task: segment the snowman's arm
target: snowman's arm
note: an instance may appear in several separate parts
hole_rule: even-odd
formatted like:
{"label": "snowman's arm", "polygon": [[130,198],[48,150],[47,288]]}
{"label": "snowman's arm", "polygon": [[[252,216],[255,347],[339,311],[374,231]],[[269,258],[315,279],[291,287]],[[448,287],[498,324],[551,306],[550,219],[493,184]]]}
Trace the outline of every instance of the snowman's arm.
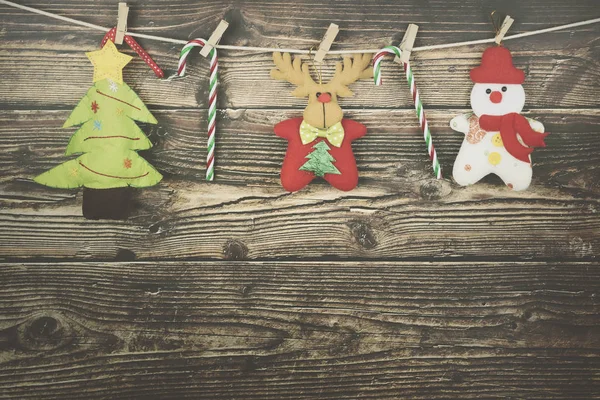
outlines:
{"label": "snowman's arm", "polygon": [[545,131],[544,125],[540,122],[536,120],[529,118],[527,118],[528,121],[530,125],[533,130],[540,133],[544,133]]}
{"label": "snowman's arm", "polygon": [[468,118],[470,117],[470,114],[462,114],[453,118],[450,123],[451,128],[456,131],[466,134],[469,132],[469,122]]}

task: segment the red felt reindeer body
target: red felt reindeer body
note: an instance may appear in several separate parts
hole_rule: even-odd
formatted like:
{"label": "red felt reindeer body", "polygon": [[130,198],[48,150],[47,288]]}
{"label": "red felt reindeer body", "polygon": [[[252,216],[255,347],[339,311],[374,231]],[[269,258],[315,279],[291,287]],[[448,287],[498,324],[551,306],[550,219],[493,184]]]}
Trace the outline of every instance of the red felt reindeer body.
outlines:
{"label": "red felt reindeer body", "polygon": [[[313,147],[319,142],[327,140],[323,138],[319,138],[308,144],[303,144],[299,135],[300,127],[304,118],[300,117],[283,121],[275,126],[275,133],[279,136],[288,140],[288,147],[281,171],[281,183],[285,190],[292,192],[300,190],[310,183],[315,177],[315,173],[299,169],[307,162],[306,157],[313,151]],[[344,140],[340,148],[332,146],[329,152],[335,160],[334,164],[341,174],[326,174],[322,177],[334,187],[340,190],[349,191],[356,187],[358,180],[358,171],[351,146],[352,141],[366,135],[366,126],[352,120],[342,119],[342,123],[345,133]]]}
{"label": "red felt reindeer body", "polygon": [[302,64],[301,59],[297,57],[292,63],[290,54],[274,53],[274,59],[277,69],[273,69],[271,73],[273,78],[287,81],[297,86],[292,95],[299,97],[309,97],[309,102],[302,117],[283,121],[275,126],[275,134],[288,140],[288,147],[281,171],[281,180],[283,188],[291,192],[300,190],[310,183],[317,176],[322,177],[337,189],[347,191],[354,189],[358,182],[358,172],[351,145],[352,141],[366,135],[366,127],[360,123],[343,118],[343,113],[337,101],[338,97],[353,96],[346,86],[360,79],[372,77],[372,68],[369,68],[370,60],[369,55],[355,55],[353,60],[349,58],[344,58],[344,64],[338,62],[334,77],[326,84],[317,84],[311,78],[307,64]]}

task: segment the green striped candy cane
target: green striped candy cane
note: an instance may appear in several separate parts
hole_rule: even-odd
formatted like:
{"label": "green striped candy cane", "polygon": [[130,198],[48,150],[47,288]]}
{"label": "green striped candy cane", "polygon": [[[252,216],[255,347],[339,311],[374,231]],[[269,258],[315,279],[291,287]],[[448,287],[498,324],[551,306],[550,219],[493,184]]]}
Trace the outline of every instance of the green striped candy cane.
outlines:
{"label": "green striped candy cane", "polygon": [[[214,154],[215,146],[216,124],[216,108],[217,98],[218,76],[218,60],[216,48],[212,47],[209,54],[210,58],[209,99],[208,120],[207,162],[206,177],[207,181],[214,181],[214,167],[215,159]],[[185,75],[187,62],[187,58],[191,50],[195,47],[202,47],[206,44],[204,39],[192,39],[183,47],[180,56],[177,75],[181,77]]]}
{"label": "green striped candy cane", "polygon": [[[436,151],[434,147],[431,134],[419,93],[415,83],[413,74],[409,63],[403,63],[406,78],[410,88],[416,112],[419,119],[420,125],[424,135],[424,139],[427,146],[428,153],[432,162],[432,166],[437,179],[442,179],[442,173]],[[374,77],[375,85],[379,86],[382,82],[381,71],[381,63],[385,55],[388,54],[394,55],[400,58],[401,51],[398,47],[392,46],[387,46],[375,54],[373,59],[374,63]]]}

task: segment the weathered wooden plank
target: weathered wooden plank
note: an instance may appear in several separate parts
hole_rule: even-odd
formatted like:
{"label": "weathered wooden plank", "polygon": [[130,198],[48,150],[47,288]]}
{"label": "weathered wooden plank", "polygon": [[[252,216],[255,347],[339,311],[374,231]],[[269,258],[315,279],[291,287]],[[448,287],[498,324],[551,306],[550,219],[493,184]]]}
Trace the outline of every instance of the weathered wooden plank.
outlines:
{"label": "weathered wooden plank", "polygon": [[598,392],[600,344],[598,293],[599,264],[522,262],[357,263],[105,263],[5,264],[0,271],[0,398],[41,399],[110,398],[292,399],[339,398],[397,399],[485,398],[589,399]]}
{"label": "weathered wooden plank", "polygon": [[316,186],[295,194],[284,194],[281,190],[264,188],[239,188],[230,186],[175,182],[138,193],[135,215],[126,222],[92,221],[82,219],[79,193],[43,194],[46,190],[36,185],[26,186],[32,192],[24,194],[23,186],[16,195],[8,187],[6,203],[14,203],[0,212],[0,253],[3,258],[29,258],[114,259],[118,260],[199,258],[226,259],[336,258],[367,259],[422,257],[441,260],[447,257],[475,257],[485,259],[523,258],[592,259],[598,256],[600,247],[600,224],[598,198],[580,199],[546,190],[526,193],[499,192],[486,184],[456,191],[446,183],[429,182],[405,191],[379,190],[363,187],[345,195],[332,189]]}
{"label": "weathered wooden plank", "polygon": [[[167,176],[161,185],[138,192],[134,217],[128,222],[93,222],[82,219],[80,192],[46,188],[29,181],[33,176],[65,160],[62,154],[71,132],[60,127],[68,112],[4,112],[5,123],[0,128],[0,174],[3,178],[0,247],[3,258],[26,257],[91,259],[154,258],[299,258],[334,257],[374,259],[396,257],[532,257],[587,258],[597,256],[600,248],[597,172],[600,150],[599,132],[590,131],[598,122],[597,110],[568,111],[545,110],[541,117],[551,132],[548,148],[535,152],[535,184],[525,193],[510,192],[495,177],[470,188],[460,188],[447,181],[434,181],[412,111],[367,111],[350,114],[369,126],[370,133],[355,146],[362,177],[358,189],[344,194],[319,181],[298,193],[286,194],[278,183],[278,173],[286,143],[271,132],[274,122],[293,115],[291,111],[228,111],[220,125],[216,184],[203,183],[204,137],[201,116],[192,111],[157,112],[162,127],[153,130],[151,136],[158,146],[149,153],[149,160]],[[462,138],[448,130],[439,133],[453,114],[443,111],[430,113],[438,150],[447,174]]]}
{"label": "weathered wooden plank", "polygon": [[[474,398],[591,399],[600,392],[600,327],[598,296],[600,234],[598,170],[599,153],[599,25],[508,42],[518,67],[525,68],[528,115],[541,119],[551,133],[547,148],[534,152],[534,185],[525,193],[509,192],[494,177],[467,189],[433,180],[404,81],[391,61],[385,64],[384,86],[376,88],[368,81],[353,86],[356,96],[343,102],[349,116],[367,125],[370,132],[354,146],[362,178],[357,190],[344,194],[317,182],[301,193],[287,194],[279,187],[278,173],[286,144],[271,133],[274,123],[299,114],[305,103],[290,96],[290,85],[269,80],[269,54],[221,52],[220,109],[216,184],[204,183],[207,62],[194,54],[186,80],[159,81],[138,58],[125,70],[125,78],[157,115],[159,126],[144,126],[156,146],[144,155],[166,175],[162,185],[137,192],[135,215],[127,222],[87,221],[82,218],[80,192],[55,190],[34,184],[30,178],[66,159],[61,155],[73,130],[60,129],[65,118],[90,85],[91,67],[82,52],[95,48],[102,34],[0,6],[0,189],[0,392],[0,399],[156,398],[167,399],[410,399]],[[318,42],[330,20],[342,27],[335,48],[376,48],[399,41],[409,21],[421,25],[416,46],[492,37],[488,14],[493,9],[516,16],[512,34],[599,16],[596,0],[479,2],[475,0],[377,2],[253,1],[132,1],[131,26],[144,32],[178,38],[207,37],[223,15],[232,24],[223,42],[230,44],[308,48]],[[467,71],[478,63],[484,45],[454,50],[414,53],[413,65],[445,172],[448,177],[462,138],[448,129],[449,118],[468,108],[470,84]],[[105,0],[91,2],[19,0],[25,4],[110,27],[116,20],[116,2]],[[140,40],[170,75],[175,67],[180,46]],[[55,260],[130,260],[159,259],[155,262],[78,263]],[[165,262],[185,258],[227,259],[220,262]],[[50,259],[51,263],[6,263],[14,259]],[[380,261],[419,258],[433,262]],[[231,262],[245,259],[263,259],[275,262]],[[317,261],[282,262],[297,258]],[[324,74],[331,74],[331,57]]]}
{"label": "weathered wooden plank", "polygon": [[[360,185],[373,189],[388,191],[412,191],[413,186],[428,182],[433,176],[415,114],[413,110],[353,110],[346,115],[368,126],[368,134],[353,144],[361,178]],[[531,190],[557,189],[595,193],[599,191],[597,176],[600,163],[600,112],[596,109],[573,110],[536,110],[526,114],[543,122],[550,135],[547,139],[548,147],[534,152],[534,184]],[[279,182],[279,172],[288,142],[273,134],[273,126],[280,121],[301,115],[297,110],[228,110],[221,113],[218,121],[217,158],[217,183],[227,185],[265,187],[281,190]],[[75,129],[61,129],[70,111],[0,111],[0,180],[5,182],[27,180],[67,160],[64,150]],[[168,177],[164,180],[183,180],[201,183],[205,175],[206,133],[206,111],[175,110],[154,112],[160,124],[143,126],[156,147],[144,153],[148,160]],[[449,122],[453,116],[469,110],[433,110],[428,110],[428,117],[445,176],[450,179],[454,160],[464,136],[449,129]],[[492,195],[505,191],[497,185]],[[487,182],[499,183],[499,179],[489,178]]]}
{"label": "weathered wooden plank", "polygon": [[[297,1],[207,0],[200,5],[192,0],[181,0],[167,4],[158,1],[132,2],[128,30],[182,39],[197,37],[208,37],[220,19],[224,17],[232,23],[225,36],[227,43],[275,47],[291,47],[307,48],[318,44],[330,20],[340,23],[340,32],[335,43],[336,48],[343,48],[381,44],[398,43],[409,20],[422,25],[417,39],[422,45],[479,39],[494,32],[489,17],[494,9],[500,14],[509,13],[517,18],[509,32],[518,33],[548,27],[549,23],[560,25],[591,18],[597,15],[595,0],[576,0],[568,3],[558,0],[543,1],[543,8],[536,2],[523,3],[517,0],[509,0],[492,4],[471,0],[449,0],[445,2],[432,2],[424,6],[419,0],[408,0],[400,4],[381,1],[358,4],[351,0],[332,2]],[[80,42],[91,46],[97,43],[94,36],[102,33],[1,5],[2,16],[6,18],[6,28],[2,32],[8,43],[12,40],[40,41],[57,50],[79,51]],[[117,9],[110,0],[100,0],[83,4],[74,0],[56,2],[24,0],[20,3],[62,15],[110,27],[116,23]],[[44,41],[45,37],[62,39],[57,43]],[[547,35],[541,42],[551,45]],[[161,42],[146,41],[150,47]],[[539,37],[531,37],[526,41],[537,41]],[[581,26],[578,31],[590,29]]]}
{"label": "weathered wooden plank", "polygon": [[[1,106],[5,108],[72,108],[85,93],[91,84],[92,67],[83,52],[71,53],[43,52],[27,49],[11,50],[0,58],[0,72],[4,78],[0,86]],[[591,61],[599,57],[598,47],[591,47],[587,44],[578,53],[570,55],[553,48],[544,53],[519,49],[518,45],[511,45],[518,67],[527,70],[528,75],[524,86],[527,94],[527,106],[531,108],[598,107],[598,63]],[[250,55],[224,55],[220,57],[221,82],[219,104],[220,108],[243,108],[304,107],[305,100],[291,97],[292,85],[270,79],[269,71],[273,67],[270,54]],[[468,103],[472,83],[469,78],[469,70],[478,65],[484,47],[478,46],[451,55],[447,52],[428,54],[417,53],[413,65],[416,80],[426,105],[437,107],[465,107]],[[156,79],[149,68],[139,59],[125,70],[125,80],[151,107],[207,107],[208,63],[198,57],[191,57],[188,77],[179,80],[163,81]],[[369,80],[352,85],[355,97],[343,99],[342,104],[347,108],[410,108],[412,104],[405,81],[400,69],[390,61],[384,65],[384,86],[376,87]],[[174,56],[162,64],[171,74],[178,61]],[[333,74],[333,62],[323,68],[326,81]],[[591,33],[592,38],[580,38],[581,44],[590,42],[599,35],[598,31]],[[558,46],[564,48],[567,44],[558,40]],[[22,69],[15,69],[13,62],[19,63]],[[46,71],[50,69],[54,71],[50,75]]]}
{"label": "weathered wooden plank", "polygon": [[[179,8],[151,2],[134,7],[132,25],[148,27],[144,32],[181,38],[207,36],[224,13],[233,22],[224,43],[307,48],[319,41],[329,20],[349,21],[339,36],[340,47],[378,48],[399,40],[405,25],[398,25],[398,19],[421,24],[417,45],[453,42],[492,36],[492,30],[487,15],[493,7],[474,0],[444,2],[424,8],[415,0],[403,6],[371,3],[359,6],[346,2],[324,3],[301,2],[282,16],[281,10],[285,3],[258,2],[213,2],[190,14],[186,2]],[[83,52],[95,48],[102,34],[0,6],[3,27],[0,60],[0,105],[5,108],[72,107],[90,86],[91,67]],[[516,64],[527,71],[526,89],[529,107],[555,108],[562,107],[598,107],[598,81],[600,49],[597,41],[600,25],[593,25],[574,30],[517,40],[508,44],[515,55]],[[269,54],[222,52],[220,56],[221,71],[220,108],[302,107],[305,103],[288,95],[292,88],[288,84],[271,80],[268,73],[272,65]],[[471,86],[468,70],[478,64],[484,45],[459,49],[414,53],[413,68],[425,103],[433,106],[466,107]],[[188,79],[168,82],[157,80],[141,60],[137,59],[126,71],[125,78],[150,106],[206,107],[208,63],[197,56],[191,58]],[[547,21],[558,24],[587,19],[598,11],[593,1],[580,1],[573,5],[554,0],[543,6],[525,6],[515,1],[498,7],[518,17],[511,32],[516,33],[550,26]],[[411,107],[410,97],[398,68],[390,63],[385,67],[386,85],[377,89],[369,81],[354,85],[355,97],[343,100],[346,107]],[[51,11],[110,26],[114,19],[105,10],[112,2],[102,1],[84,5],[69,0],[58,4],[33,4]],[[178,45],[142,41],[162,66],[172,72],[177,65]],[[325,67],[325,76],[331,75],[333,62]]]}

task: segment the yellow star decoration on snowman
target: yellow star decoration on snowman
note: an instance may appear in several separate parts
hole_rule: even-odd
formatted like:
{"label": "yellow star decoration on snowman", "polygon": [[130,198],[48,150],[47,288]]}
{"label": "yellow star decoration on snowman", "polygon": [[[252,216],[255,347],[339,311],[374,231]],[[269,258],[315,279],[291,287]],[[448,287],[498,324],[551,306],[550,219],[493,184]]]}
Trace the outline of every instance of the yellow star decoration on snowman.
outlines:
{"label": "yellow star decoration on snowman", "polygon": [[95,82],[106,79],[110,79],[123,85],[122,70],[132,59],[132,57],[119,52],[114,44],[111,40],[107,40],[106,45],[101,50],[90,52],[86,52],[86,55],[94,66],[93,82]]}

